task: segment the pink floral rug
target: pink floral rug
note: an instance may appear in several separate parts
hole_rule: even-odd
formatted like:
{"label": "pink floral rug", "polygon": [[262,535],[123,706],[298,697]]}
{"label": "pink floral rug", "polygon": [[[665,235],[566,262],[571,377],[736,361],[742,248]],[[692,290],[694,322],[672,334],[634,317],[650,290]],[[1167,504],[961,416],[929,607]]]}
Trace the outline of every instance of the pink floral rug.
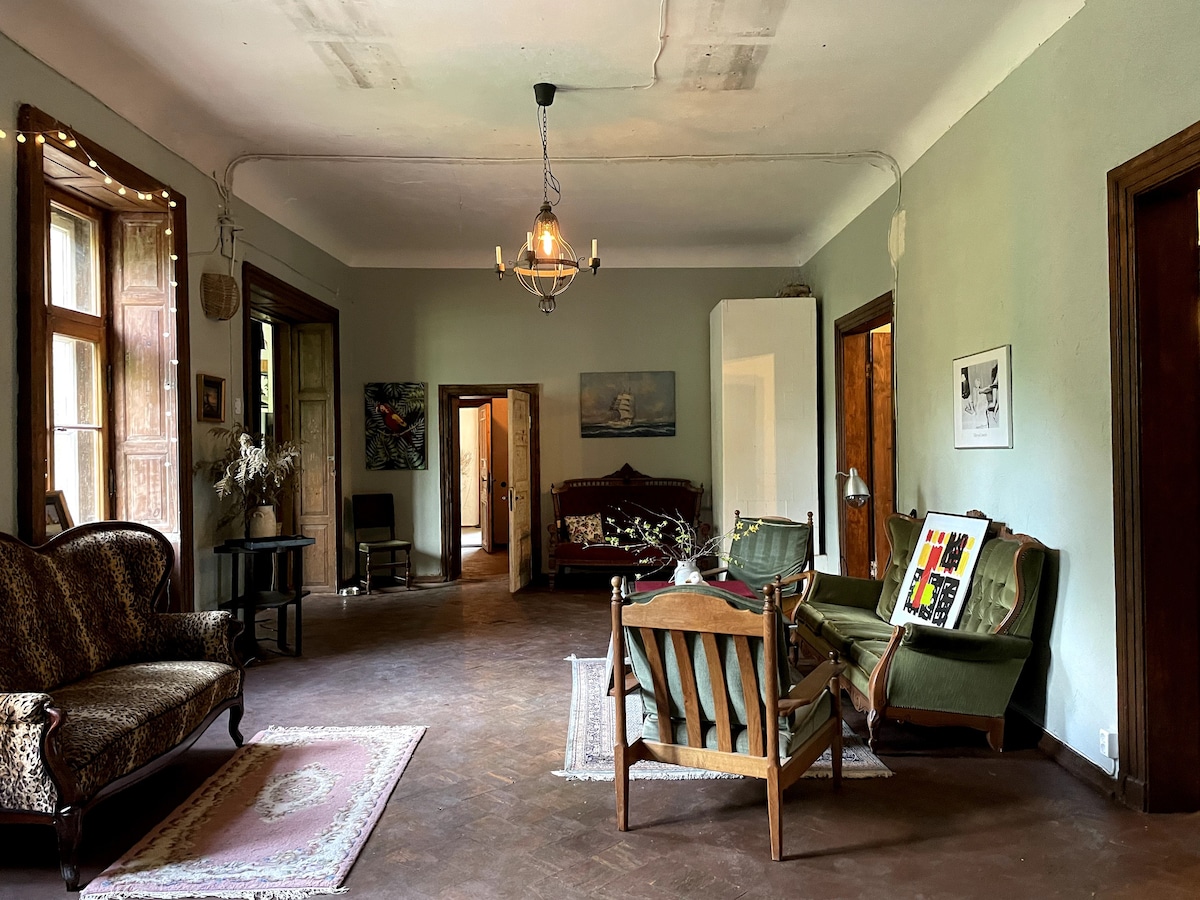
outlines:
{"label": "pink floral rug", "polygon": [[207,897],[243,900],[300,900],[311,896],[345,892],[341,885],[376,823],[425,730],[424,726],[271,727],[255,736],[186,801],[129,852],[90,883],[80,895],[91,900],[123,900]]}

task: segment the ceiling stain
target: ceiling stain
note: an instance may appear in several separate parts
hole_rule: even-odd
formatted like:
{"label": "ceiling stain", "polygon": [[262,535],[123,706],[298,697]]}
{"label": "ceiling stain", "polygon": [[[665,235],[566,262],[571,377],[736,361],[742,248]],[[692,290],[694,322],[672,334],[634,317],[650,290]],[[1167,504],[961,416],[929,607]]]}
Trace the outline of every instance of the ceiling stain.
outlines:
{"label": "ceiling stain", "polygon": [[697,6],[694,30],[697,34],[723,35],[741,38],[770,38],[776,35],[780,21],[791,0],[710,0]]}
{"label": "ceiling stain", "polygon": [[681,87],[685,90],[700,91],[751,90],[791,0],[708,0],[698,5],[692,33],[701,40],[688,45]]}
{"label": "ceiling stain", "polygon": [[769,44],[729,44],[692,45],[688,47],[686,63],[681,86],[684,90],[705,91],[722,91],[747,90],[754,87],[758,71],[767,56]]}
{"label": "ceiling stain", "polygon": [[411,87],[411,80],[392,47],[386,44],[366,43],[346,41],[315,41],[310,44],[318,56],[342,86],[364,89],[385,88],[401,89]]}
{"label": "ceiling stain", "polygon": [[274,0],[278,6],[341,86],[362,89],[390,88],[399,89],[411,87],[411,81],[387,32],[374,14],[371,0]]}

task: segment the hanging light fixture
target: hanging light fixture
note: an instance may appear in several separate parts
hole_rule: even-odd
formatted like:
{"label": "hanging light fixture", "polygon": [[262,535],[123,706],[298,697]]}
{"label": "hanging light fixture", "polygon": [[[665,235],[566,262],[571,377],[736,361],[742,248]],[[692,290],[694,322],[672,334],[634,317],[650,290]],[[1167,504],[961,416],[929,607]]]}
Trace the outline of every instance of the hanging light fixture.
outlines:
{"label": "hanging light fixture", "polygon": [[[539,298],[539,309],[549,315],[556,307],[555,297],[568,288],[581,267],[590,267],[594,275],[599,268],[598,243],[594,238],[591,243],[591,256],[576,258],[573,248],[562,236],[553,208],[561,198],[560,185],[551,168],[548,153],[546,108],[553,103],[557,85],[547,83],[534,84],[543,154],[543,202],[522,248],[515,261],[504,264],[501,246],[496,247],[496,272],[501,280],[510,267],[524,288]],[[552,192],[555,196],[554,202],[549,199]]]}

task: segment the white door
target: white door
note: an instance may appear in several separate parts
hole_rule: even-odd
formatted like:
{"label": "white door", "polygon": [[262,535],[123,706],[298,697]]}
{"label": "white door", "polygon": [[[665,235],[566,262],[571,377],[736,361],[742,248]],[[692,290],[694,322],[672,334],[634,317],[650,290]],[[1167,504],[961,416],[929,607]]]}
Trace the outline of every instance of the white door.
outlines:
{"label": "white door", "polygon": [[509,512],[509,568],[510,592],[515,593],[531,582],[533,574],[531,513],[532,509],[530,443],[530,395],[522,391],[508,390]]}

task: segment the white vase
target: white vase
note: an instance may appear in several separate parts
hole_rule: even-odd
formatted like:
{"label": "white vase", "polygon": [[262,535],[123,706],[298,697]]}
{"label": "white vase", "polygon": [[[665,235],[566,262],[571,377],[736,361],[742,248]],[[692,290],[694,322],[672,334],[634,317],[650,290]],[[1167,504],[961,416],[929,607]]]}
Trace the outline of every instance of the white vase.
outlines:
{"label": "white vase", "polygon": [[277,532],[275,510],[272,505],[263,505],[255,508],[250,512],[247,527],[247,538],[256,538],[275,537]]}
{"label": "white vase", "polygon": [[673,574],[673,584],[680,585],[699,584],[704,582],[697,564],[696,560],[680,560],[677,564]]}

